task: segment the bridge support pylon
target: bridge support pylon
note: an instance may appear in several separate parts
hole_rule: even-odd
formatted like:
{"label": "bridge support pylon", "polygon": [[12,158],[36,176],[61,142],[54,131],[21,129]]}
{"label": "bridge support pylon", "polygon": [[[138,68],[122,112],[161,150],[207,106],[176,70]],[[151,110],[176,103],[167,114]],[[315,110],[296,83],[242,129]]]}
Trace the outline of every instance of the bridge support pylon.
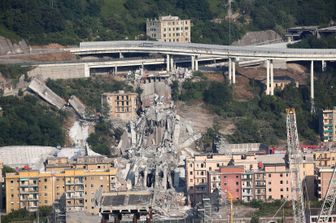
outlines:
{"label": "bridge support pylon", "polygon": [[192,55],[191,58],[191,70],[194,71],[198,71],[198,57],[196,55]]}
{"label": "bridge support pylon", "polygon": [[168,53],[166,56],[166,71],[169,72],[170,70],[170,56]]}
{"label": "bridge support pylon", "polygon": [[311,113],[315,113],[314,97],[314,61],[311,61],[310,72],[310,90],[311,96],[310,94],[311,98]]}
{"label": "bridge support pylon", "polygon": [[266,95],[274,95],[274,71],[273,60],[267,59],[266,62],[266,76],[267,74],[266,81]]}
{"label": "bridge support pylon", "polygon": [[274,71],[273,60],[271,60],[270,63],[270,89],[271,91],[270,93],[273,97],[274,93]]}

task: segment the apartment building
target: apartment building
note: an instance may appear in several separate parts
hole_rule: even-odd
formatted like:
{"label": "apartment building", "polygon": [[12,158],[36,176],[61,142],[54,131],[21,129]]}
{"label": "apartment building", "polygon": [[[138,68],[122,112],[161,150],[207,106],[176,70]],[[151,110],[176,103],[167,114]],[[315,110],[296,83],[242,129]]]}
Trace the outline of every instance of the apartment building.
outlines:
{"label": "apartment building", "polygon": [[264,176],[265,182],[265,194],[266,200],[284,200],[282,199],[290,200],[292,199],[291,186],[291,175],[289,170],[286,166],[285,163],[281,163],[277,164],[268,164],[264,166],[264,170],[265,174]]}
{"label": "apartment building", "polygon": [[[230,191],[234,196],[234,198],[247,202],[249,202],[255,199],[264,201],[280,199],[291,199],[291,177],[284,154],[260,155],[256,154],[232,155],[225,155],[218,154],[214,155],[197,155],[192,158],[186,159],[186,175],[187,191],[192,204],[199,202],[203,197],[212,192],[217,188],[221,188],[222,191]],[[300,169],[301,179],[305,181],[310,198],[314,195],[314,160],[305,160]],[[232,180],[225,171],[234,170]],[[235,169],[239,167],[239,171]],[[239,189],[235,187],[239,185]]]}
{"label": "apartment building", "polygon": [[254,189],[253,185],[254,181],[254,176],[253,171],[247,171],[242,174],[241,182],[242,200],[244,202],[249,202],[253,200],[254,196]]}
{"label": "apartment building", "polygon": [[67,211],[79,210],[94,213],[97,211],[94,204],[94,197],[97,190],[101,190],[105,192],[115,191],[117,168],[110,168],[108,169],[97,170],[77,169],[65,169],[62,171],[20,171],[16,173],[10,173],[6,174],[6,201],[7,213],[23,208],[25,208],[30,211],[36,211],[39,206],[50,206],[56,201],[58,201],[64,205]]}
{"label": "apartment building", "polygon": [[95,170],[107,170],[114,167],[113,159],[101,156],[85,156],[81,157],[78,157],[73,159],[69,159],[65,157],[56,157],[48,158],[45,163],[45,170],[48,171],[53,172],[57,172],[62,171],[66,169],[74,169]]}
{"label": "apartment building", "polygon": [[137,116],[137,95],[136,93],[121,91],[117,91],[119,92],[107,93],[103,93],[101,98],[102,110],[107,112],[108,116],[113,119],[120,119],[125,121],[134,120]]}
{"label": "apartment building", "polygon": [[3,174],[2,172],[3,168],[3,164],[0,160],[0,213],[4,207],[3,208],[4,199],[3,195],[4,191],[4,179],[2,175]]}
{"label": "apartment building", "polygon": [[186,182],[188,195],[190,196],[190,201],[194,204],[201,200],[209,191],[208,186],[208,171],[218,171],[220,167],[228,166],[230,162],[237,166],[243,166],[245,170],[250,170],[258,168],[258,161],[255,154],[233,155],[213,154],[208,155],[195,155],[194,157],[186,159]]}
{"label": "apartment building", "polygon": [[332,142],[336,141],[336,107],[335,107],[331,110],[323,110],[322,119],[322,124],[321,133],[323,142]]}
{"label": "apartment building", "polygon": [[322,150],[318,151],[314,151],[313,153],[313,157],[315,162],[316,167],[331,167],[336,166],[336,151],[332,150]]}
{"label": "apartment building", "polygon": [[216,188],[220,189],[223,193],[230,193],[232,196],[234,200],[242,200],[242,192],[241,190],[242,186],[241,184],[242,180],[242,176],[245,170],[244,171],[244,166],[227,166],[223,167],[220,167],[218,171],[209,171],[208,174],[208,182],[209,192],[212,193]]}
{"label": "apartment building", "polygon": [[326,195],[333,172],[333,168],[322,167],[317,169],[317,186],[318,200],[320,200],[320,201],[324,199]]}
{"label": "apartment building", "polygon": [[170,16],[162,16],[157,19],[147,19],[146,24],[146,35],[151,38],[161,41],[168,42],[179,42],[186,43],[191,42],[191,20],[183,20],[181,19],[177,16],[172,16],[168,15]]}

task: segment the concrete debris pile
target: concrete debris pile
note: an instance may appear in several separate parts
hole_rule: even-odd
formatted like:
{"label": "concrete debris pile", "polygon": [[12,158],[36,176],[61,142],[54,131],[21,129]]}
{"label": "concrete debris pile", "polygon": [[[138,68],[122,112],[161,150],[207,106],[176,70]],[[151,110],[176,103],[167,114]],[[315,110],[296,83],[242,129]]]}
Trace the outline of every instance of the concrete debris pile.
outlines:
{"label": "concrete debris pile", "polygon": [[146,190],[154,192],[153,208],[153,212],[162,218],[177,217],[175,216],[184,217],[189,209],[186,205],[186,198],[183,193],[179,193],[175,190],[179,187],[180,169],[179,148],[177,147],[179,141],[180,123],[179,117],[176,115],[174,106],[171,104],[165,104],[156,99],[153,106],[147,108],[141,116],[134,122],[130,122],[127,129],[122,136],[119,143],[118,148],[122,158],[116,159],[115,164],[120,170],[118,176],[119,185],[117,190],[123,190],[142,191]]}
{"label": "concrete debris pile", "polygon": [[163,192],[161,191],[155,191],[154,194],[153,202],[154,210],[154,218],[158,218],[163,216],[174,217],[187,217],[188,210],[190,210],[189,208],[185,206],[186,200],[186,198],[183,193],[177,193],[173,190],[169,189],[169,190]]}

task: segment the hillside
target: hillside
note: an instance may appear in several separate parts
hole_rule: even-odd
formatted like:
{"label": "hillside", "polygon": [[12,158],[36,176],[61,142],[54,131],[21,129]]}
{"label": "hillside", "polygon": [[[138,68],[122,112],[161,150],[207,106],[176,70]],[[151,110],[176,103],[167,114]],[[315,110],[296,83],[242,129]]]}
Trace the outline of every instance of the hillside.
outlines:
{"label": "hillside", "polygon": [[[247,31],[272,29],[282,34],[287,27],[295,25],[327,25],[336,19],[336,2],[328,0],[257,0],[236,0],[232,2],[233,16],[233,21],[230,27],[227,19],[228,4],[227,0],[146,0],[140,1],[134,0],[28,0],[1,0],[0,5],[0,35],[18,41],[21,36],[31,44],[46,44],[52,42],[64,44],[75,44],[82,40],[104,40],[144,38],[145,24],[145,19],[170,14],[192,19],[193,23],[192,38],[193,42],[228,44],[239,38]],[[229,29],[231,35],[228,35]]]}

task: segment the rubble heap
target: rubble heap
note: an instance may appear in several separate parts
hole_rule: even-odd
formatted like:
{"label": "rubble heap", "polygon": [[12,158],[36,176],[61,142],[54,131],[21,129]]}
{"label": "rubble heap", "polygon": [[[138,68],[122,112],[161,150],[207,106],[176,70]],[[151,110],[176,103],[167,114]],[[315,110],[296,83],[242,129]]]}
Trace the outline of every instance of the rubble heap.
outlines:
{"label": "rubble heap", "polygon": [[120,189],[124,189],[131,190],[145,190],[152,191],[154,195],[152,203],[154,214],[163,217],[184,217],[189,208],[185,206],[185,197],[183,193],[177,193],[174,187],[176,179],[174,175],[179,164],[179,159],[176,146],[179,142],[174,142],[179,139],[174,134],[176,124],[178,120],[176,115],[174,106],[161,103],[156,100],[155,105],[146,109],[136,122],[131,122],[128,127],[128,131],[125,132],[118,147],[123,158],[120,158],[115,162],[119,169],[123,169],[119,175]]}

